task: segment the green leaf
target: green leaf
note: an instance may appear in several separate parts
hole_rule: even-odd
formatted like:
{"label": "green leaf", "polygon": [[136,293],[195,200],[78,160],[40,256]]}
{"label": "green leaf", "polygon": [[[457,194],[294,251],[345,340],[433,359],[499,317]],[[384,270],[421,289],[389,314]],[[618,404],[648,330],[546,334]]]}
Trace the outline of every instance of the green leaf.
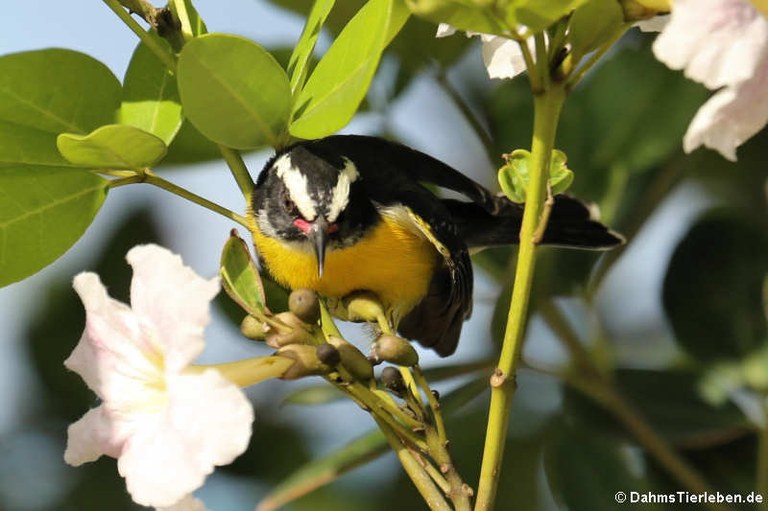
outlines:
{"label": "green leaf", "polygon": [[[125,75],[123,89],[123,99],[119,113],[119,122],[139,128],[160,138],[167,145],[171,143],[181,126],[182,120],[180,100],[175,77],[147,46],[142,43],[136,47]],[[165,40],[150,33],[160,45],[167,46]]]}
{"label": "green leaf", "polygon": [[569,39],[572,46],[574,58],[577,61],[586,54],[596,49],[613,38],[624,26],[624,15],[621,5],[615,0],[589,0],[574,12],[571,18],[569,28]]}
{"label": "green leaf", "polygon": [[334,5],[335,0],[315,0],[304,27],[303,31],[291,55],[287,69],[290,77],[290,83],[291,91],[295,93],[303,87],[308,73],[310,60],[318,38],[324,23]]}
{"label": "green leaf", "polygon": [[35,166],[48,165],[60,167],[70,165],[59,153],[56,144],[56,134],[7,122],[0,120],[0,166],[14,166],[21,167],[29,165]]}
{"label": "green leaf", "polygon": [[258,505],[259,511],[272,511],[336,479],[341,475],[376,458],[387,451],[388,447],[387,442],[381,431],[375,430],[353,440],[341,448],[329,454],[311,461],[287,478],[275,488]]}
{"label": "green leaf", "polygon": [[259,273],[251,257],[250,251],[243,239],[238,236],[237,232],[233,230],[222,251],[220,266],[220,273],[222,280],[222,286],[229,296],[247,312],[257,317],[261,316],[267,311],[264,291]]}
{"label": "green leaf", "polygon": [[103,124],[114,122],[121,92],[119,82],[104,64],[86,55],[69,50],[52,49],[12,54],[0,57],[0,120],[10,123],[51,133],[69,132],[84,134]]}
{"label": "green leaf", "polygon": [[763,283],[768,271],[768,237],[764,226],[745,219],[737,211],[719,210],[711,213],[697,222],[677,247],[670,261],[664,283],[663,305],[677,339],[686,351],[698,359],[711,362],[748,356],[766,344],[768,336],[763,298]]}
{"label": "green leaf", "polygon": [[[525,203],[530,176],[529,167],[531,154],[528,150],[519,149],[506,156],[507,163],[498,171],[498,178],[501,188],[511,201],[521,203]],[[563,151],[553,150],[551,158],[549,184],[554,194],[561,193],[567,190],[573,181],[575,175],[566,165],[567,157]]]}
{"label": "green leaf", "polygon": [[489,34],[504,34],[508,28],[503,20],[488,8],[473,5],[469,2],[457,0],[406,0],[406,3],[413,13],[436,23],[447,23],[462,31],[471,31]]}
{"label": "green leaf", "polygon": [[179,57],[178,66],[178,84],[185,115],[201,133],[215,142],[237,149],[253,149],[269,144],[278,145],[283,137],[290,113],[291,95],[288,78],[284,71],[270,54],[255,42],[237,36],[221,34],[209,34],[194,39],[186,44]]}
{"label": "green leaf", "polygon": [[607,169],[618,165],[632,172],[646,171],[680,150],[682,137],[694,114],[709,93],[705,88],[685,78],[681,73],[672,71],[656,60],[649,50],[626,49],[615,55],[596,70],[587,87],[570,98],[583,106],[579,120],[583,131],[588,131],[595,143],[590,152],[593,167]]}
{"label": "green leaf", "polygon": [[87,135],[76,135],[68,133],[64,133],[58,136],[57,143],[60,153],[72,164],[88,168],[103,169],[140,169],[152,166],[160,160],[166,154],[167,148],[161,139],[141,129],[128,125],[114,124],[100,127]]}
{"label": "green leaf", "polygon": [[544,30],[561,18],[567,15],[584,4],[587,0],[514,0],[509,3],[507,18],[507,23],[513,26],[522,24],[532,31],[536,32]]}
{"label": "green leaf", "polygon": [[24,169],[0,168],[0,285],[5,285],[22,279],[38,271],[63,254],[84,232],[101,206],[106,196],[108,181],[96,175],[76,169],[49,167],[30,167]]}
{"label": "green leaf", "polygon": [[514,0],[487,2],[460,0],[406,0],[407,5],[414,13],[437,23],[447,23],[461,30],[491,34],[504,35],[523,24],[532,32],[539,32],[547,28],[555,22],[583,4],[587,0]]}
{"label": "green leaf", "polygon": [[364,97],[377,68],[382,53],[390,37],[400,29],[407,19],[402,10],[393,6],[393,0],[370,0],[347,25],[320,61],[296,100],[293,111],[293,120],[289,128],[290,133],[296,137],[310,139],[319,138],[330,135],[342,128],[351,120]]}

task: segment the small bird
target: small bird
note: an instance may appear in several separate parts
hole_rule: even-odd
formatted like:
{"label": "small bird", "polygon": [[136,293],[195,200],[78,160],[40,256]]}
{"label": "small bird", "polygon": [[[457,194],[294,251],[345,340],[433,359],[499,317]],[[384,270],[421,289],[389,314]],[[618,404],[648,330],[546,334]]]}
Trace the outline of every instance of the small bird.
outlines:
{"label": "small bird", "polygon": [[[316,140],[299,142],[279,151],[266,164],[256,182],[251,205],[253,239],[260,262],[276,282],[290,289],[309,288],[327,297],[340,299],[356,291],[368,291],[377,295],[391,324],[404,336],[434,350],[443,357],[455,352],[463,322],[471,315],[473,279],[469,249],[518,243],[523,206],[493,193],[446,164],[426,154],[400,144],[375,137],[351,135],[338,135]],[[595,220],[584,203],[564,195],[557,195],[542,243],[603,251],[619,244],[624,240]],[[452,190],[466,197],[466,201],[439,198],[425,184]]]}

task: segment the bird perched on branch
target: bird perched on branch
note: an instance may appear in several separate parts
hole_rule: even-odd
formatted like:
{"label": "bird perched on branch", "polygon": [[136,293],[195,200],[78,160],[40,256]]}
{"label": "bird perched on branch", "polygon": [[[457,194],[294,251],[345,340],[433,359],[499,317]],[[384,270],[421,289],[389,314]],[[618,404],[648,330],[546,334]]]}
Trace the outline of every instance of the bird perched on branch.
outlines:
{"label": "bird perched on branch", "polygon": [[[404,336],[435,350],[441,357],[454,353],[462,326],[471,313],[473,280],[469,249],[518,243],[523,206],[496,195],[443,162],[400,144],[374,137],[337,135],[317,140],[296,143],[280,151],[268,161],[257,180],[252,200],[252,233],[257,253],[264,267],[278,283],[291,289],[310,288],[327,297],[340,299],[358,290],[376,294],[385,309],[388,321]],[[622,243],[622,239],[593,218],[586,205],[568,196],[557,195],[541,243],[602,251]],[[463,195],[468,200],[440,199],[425,184],[450,189]]]}

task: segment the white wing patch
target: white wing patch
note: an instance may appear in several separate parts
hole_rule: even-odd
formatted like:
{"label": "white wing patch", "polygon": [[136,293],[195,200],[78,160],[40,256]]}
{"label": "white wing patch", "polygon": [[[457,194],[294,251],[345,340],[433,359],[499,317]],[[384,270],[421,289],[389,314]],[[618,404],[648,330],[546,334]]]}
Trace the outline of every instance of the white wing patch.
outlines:
{"label": "white wing patch", "polygon": [[314,202],[310,196],[308,189],[306,176],[297,168],[292,165],[288,153],[275,160],[274,165],[277,175],[285,184],[291,199],[296,205],[303,218],[308,221],[312,221],[317,217],[317,213]]}
{"label": "white wing patch", "polygon": [[344,167],[339,174],[337,182],[332,191],[331,201],[328,212],[328,222],[332,223],[336,221],[341,213],[348,205],[350,185],[358,179],[359,174],[353,162],[347,158],[343,158],[345,163]]}

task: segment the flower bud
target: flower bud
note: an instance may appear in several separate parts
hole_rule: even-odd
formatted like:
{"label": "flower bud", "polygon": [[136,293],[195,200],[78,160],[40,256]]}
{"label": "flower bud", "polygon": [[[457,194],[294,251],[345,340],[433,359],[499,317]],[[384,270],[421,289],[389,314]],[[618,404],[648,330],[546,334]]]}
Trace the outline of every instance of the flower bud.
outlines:
{"label": "flower bud", "polygon": [[320,309],[318,297],[314,291],[307,289],[297,289],[290,293],[288,304],[289,310],[306,323],[312,325],[317,324],[320,318]]}
{"label": "flower bud", "polygon": [[406,390],[405,383],[401,374],[397,368],[390,366],[383,368],[381,375],[381,381],[385,387],[397,395],[402,397]]}
{"label": "flower bud", "polygon": [[328,343],[336,348],[340,355],[342,365],[356,380],[367,381],[373,379],[373,368],[371,363],[360,350],[355,347],[354,345],[339,337],[333,336],[329,336]]}
{"label": "flower bud", "polygon": [[291,344],[280,348],[277,352],[279,356],[291,359],[295,362],[284,372],[280,378],[286,380],[291,380],[301,378],[306,376],[326,374],[333,369],[321,361],[317,353],[316,347],[303,344]]}
{"label": "flower bud", "polygon": [[241,322],[240,329],[244,336],[250,339],[259,340],[263,340],[269,331],[269,326],[251,315],[247,315]]}
{"label": "flower bud", "polygon": [[265,341],[270,347],[277,348],[292,344],[311,344],[313,339],[311,334],[307,327],[296,315],[291,312],[281,312],[273,317],[288,328],[271,328],[267,331]]}
{"label": "flower bud", "polygon": [[397,336],[386,334],[382,334],[371,347],[371,358],[373,363],[377,364],[384,361],[396,364],[402,366],[414,366],[418,364],[419,360],[417,352],[409,342]]}

